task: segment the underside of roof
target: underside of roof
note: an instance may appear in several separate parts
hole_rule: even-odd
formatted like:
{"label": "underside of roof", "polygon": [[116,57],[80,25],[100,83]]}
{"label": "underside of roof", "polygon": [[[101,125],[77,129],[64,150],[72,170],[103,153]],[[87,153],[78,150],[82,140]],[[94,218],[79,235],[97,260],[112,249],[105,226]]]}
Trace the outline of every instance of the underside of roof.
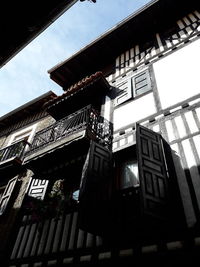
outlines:
{"label": "underside of roof", "polygon": [[44,111],[44,104],[52,99],[57,97],[57,95],[51,91],[48,92],[36,98],[29,102],[8,113],[1,117],[0,118],[0,131],[4,128],[9,126],[17,122],[30,115],[32,115],[37,112]]}
{"label": "underside of roof", "polygon": [[0,67],[1,67],[38,35],[44,30],[62,14],[74,4],[78,0],[48,0],[14,1],[7,1],[3,0],[5,1],[1,1],[0,10],[1,10],[0,21],[1,42],[0,43]]}
{"label": "underside of roof", "polygon": [[73,85],[64,93],[60,96],[54,97],[44,104],[44,106],[49,114],[57,120],[66,115],[74,112],[81,108],[93,103],[97,104],[100,100],[101,103],[101,97],[105,95],[110,89],[110,85],[109,84],[101,72],[97,72],[88,77],[86,77],[77,83]]}
{"label": "underside of roof", "polygon": [[60,85],[65,90],[84,77],[90,75],[99,70],[104,72],[105,68],[109,66],[112,66],[117,56],[139,43],[147,42],[149,40],[158,32],[169,29],[170,25],[172,25],[179,19],[186,15],[190,12],[200,8],[200,0],[194,0],[187,1],[177,0],[153,0],[135,13],[127,18],[74,55],[68,59],[62,62],[49,70],[50,78]]}

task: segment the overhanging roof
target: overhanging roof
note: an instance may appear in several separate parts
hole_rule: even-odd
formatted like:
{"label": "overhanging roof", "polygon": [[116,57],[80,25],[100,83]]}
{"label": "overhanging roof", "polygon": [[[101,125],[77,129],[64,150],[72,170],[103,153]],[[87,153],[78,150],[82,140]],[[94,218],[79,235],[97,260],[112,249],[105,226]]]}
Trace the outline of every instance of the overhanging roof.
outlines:
{"label": "overhanging roof", "polygon": [[74,55],[73,56],[57,65],[48,71],[50,74],[50,78],[60,85],[65,90],[74,83],[80,80],[84,77],[104,68],[115,61],[116,57],[139,42],[148,41],[148,39],[156,33],[168,28],[172,24],[190,12],[200,7],[200,0],[194,0],[186,1],[180,0],[153,0],[110,30],[104,34]]}
{"label": "overhanging roof", "polygon": [[0,132],[1,130],[1,129],[13,124],[21,120],[25,117],[34,113],[37,112],[44,110],[43,106],[44,104],[45,103],[49,101],[53,98],[57,97],[57,95],[51,91],[48,92],[38,97],[15,109],[1,117],[0,118]]}
{"label": "overhanging roof", "polygon": [[54,97],[44,104],[44,106],[49,114],[57,120],[61,118],[64,115],[72,113],[80,108],[93,103],[96,98],[97,102],[98,100],[102,96],[106,94],[110,89],[110,85],[105,78],[102,73],[103,72],[97,72],[88,77],[86,77],[77,83],[72,86],[65,92],[60,96]]}
{"label": "overhanging roof", "polygon": [[2,0],[0,7],[1,12],[0,19],[0,30],[1,34],[0,51],[0,68],[23,48],[53,22],[76,2],[79,0],[48,0],[14,1],[10,1]]}

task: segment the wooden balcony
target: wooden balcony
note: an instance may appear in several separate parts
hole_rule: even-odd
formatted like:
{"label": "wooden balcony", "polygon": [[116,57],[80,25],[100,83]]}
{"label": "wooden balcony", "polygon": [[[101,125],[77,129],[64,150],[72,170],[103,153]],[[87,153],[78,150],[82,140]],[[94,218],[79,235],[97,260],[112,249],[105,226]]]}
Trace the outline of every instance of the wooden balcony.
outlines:
{"label": "wooden balcony", "polygon": [[5,178],[13,175],[22,169],[22,163],[25,147],[26,147],[28,143],[24,140],[19,142],[18,142],[4,148],[0,150],[0,176]]}
{"label": "wooden balcony", "polygon": [[53,156],[54,163],[56,158],[59,162],[60,160],[66,154],[74,153],[79,150],[80,152],[80,146],[82,151],[89,148],[89,144],[90,140],[94,140],[99,143],[106,147],[110,147],[112,142],[112,126],[110,122],[109,122],[101,116],[100,116],[98,112],[90,106],[87,106],[82,109],[60,120],[48,127],[38,132],[35,136],[29,151],[26,155],[24,162],[24,164],[28,164],[30,167],[34,168],[35,165],[38,169],[38,163],[45,162],[50,162]]}

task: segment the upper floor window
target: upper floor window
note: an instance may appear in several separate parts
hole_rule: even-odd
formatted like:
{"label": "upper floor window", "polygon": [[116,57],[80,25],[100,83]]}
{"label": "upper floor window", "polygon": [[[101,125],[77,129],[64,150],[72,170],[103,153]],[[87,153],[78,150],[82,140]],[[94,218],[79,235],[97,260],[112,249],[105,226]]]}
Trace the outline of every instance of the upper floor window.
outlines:
{"label": "upper floor window", "polygon": [[123,79],[120,83],[115,86],[116,88],[116,93],[115,97],[114,104],[115,107],[133,98],[135,98],[151,90],[152,88],[152,83],[151,81],[149,69],[145,69],[145,70],[139,72],[133,76],[129,76],[129,77]]}
{"label": "upper floor window", "polygon": [[32,139],[36,128],[36,124],[30,127],[28,127],[22,130],[18,131],[12,135],[9,143],[10,145],[17,142],[24,140],[30,143]]}

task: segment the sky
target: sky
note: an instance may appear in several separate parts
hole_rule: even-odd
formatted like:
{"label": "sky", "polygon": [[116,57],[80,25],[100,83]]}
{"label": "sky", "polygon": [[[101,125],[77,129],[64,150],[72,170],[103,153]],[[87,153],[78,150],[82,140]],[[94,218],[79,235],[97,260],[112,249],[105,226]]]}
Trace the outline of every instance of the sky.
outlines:
{"label": "sky", "polygon": [[43,32],[0,69],[0,117],[28,102],[51,90],[58,95],[61,95],[63,92],[62,88],[50,79],[48,72],[52,67],[65,60],[97,38],[108,30],[116,25],[128,16],[151,1],[148,0],[97,0],[96,4],[87,0],[83,2],[78,1]]}

